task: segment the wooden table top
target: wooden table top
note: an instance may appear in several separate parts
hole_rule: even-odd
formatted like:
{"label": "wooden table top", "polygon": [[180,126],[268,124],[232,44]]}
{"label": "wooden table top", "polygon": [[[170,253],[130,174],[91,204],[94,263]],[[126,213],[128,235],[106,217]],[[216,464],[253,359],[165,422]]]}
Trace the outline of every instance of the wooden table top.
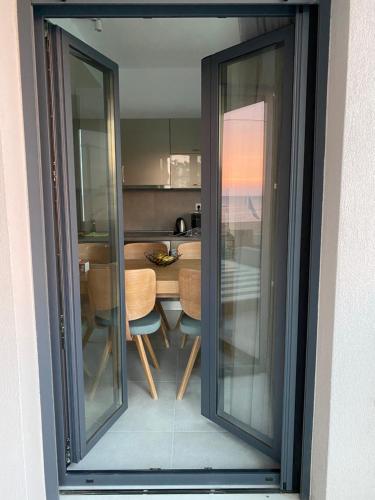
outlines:
{"label": "wooden table top", "polygon": [[167,266],[157,266],[146,259],[127,259],[125,262],[125,269],[128,270],[150,268],[154,270],[156,274],[157,288],[156,293],[159,298],[166,298],[179,297],[179,287],[178,278],[180,270],[186,268],[200,270],[201,268],[201,259],[181,259]]}

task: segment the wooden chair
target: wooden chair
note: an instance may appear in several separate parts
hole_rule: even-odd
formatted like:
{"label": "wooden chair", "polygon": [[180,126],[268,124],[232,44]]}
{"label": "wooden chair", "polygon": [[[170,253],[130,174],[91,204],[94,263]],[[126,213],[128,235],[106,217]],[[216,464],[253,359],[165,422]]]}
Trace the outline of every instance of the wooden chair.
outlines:
{"label": "wooden chair", "polygon": [[80,243],[78,246],[79,258],[87,260],[92,264],[105,264],[110,263],[111,258],[110,253],[110,248],[108,244],[100,243]]}
{"label": "wooden chair", "polygon": [[151,269],[125,270],[125,294],[127,317],[126,316],[127,328],[127,336],[132,338],[135,342],[148,383],[151,396],[154,399],[158,399],[157,392],[145,351],[143,341],[147,348],[155,368],[159,368],[158,362],[150,342],[148,335],[158,331],[161,326],[161,317],[159,313],[154,310],[156,297],[156,273]]}
{"label": "wooden chair", "polygon": [[[159,242],[138,242],[136,243],[129,243],[124,245],[124,256],[125,260],[138,259],[145,259],[145,253],[159,252],[168,253],[168,248],[165,243]],[[169,340],[166,332],[171,329],[169,323],[162,306],[159,300],[156,299],[155,306],[161,316],[163,324],[161,331],[166,348],[169,348],[170,346]]]}
{"label": "wooden chair", "polygon": [[[107,339],[89,396],[93,400],[109,359],[112,352],[114,356],[114,384],[119,383],[118,362],[118,352],[116,338],[118,300],[116,287],[117,283],[117,266],[113,264],[93,266],[88,273],[88,286],[91,320],[83,339],[83,347],[86,346],[94,329],[108,329]],[[160,329],[160,317],[156,311],[151,318],[142,318],[142,320],[131,322],[126,317],[126,341],[135,340],[140,354],[142,364],[145,370],[145,353],[141,338],[137,339],[136,335],[145,335],[145,344],[155,367],[159,370],[159,364],[147,334]],[[148,270],[127,271],[137,273],[142,272],[152,273],[155,284],[151,284],[151,299],[149,295],[149,277],[145,279],[146,286],[137,284],[139,295],[137,302],[142,304],[144,299],[149,300],[152,310],[154,306],[156,287],[156,279],[154,271]],[[130,289],[129,293],[130,307],[133,315],[137,312],[132,305],[134,298],[131,285],[132,280],[128,277]],[[151,385],[149,381],[150,369],[146,358],[148,369],[146,374],[152,396],[157,399],[155,384]],[[142,313],[146,310],[138,307],[138,313]]]}
{"label": "wooden chair", "polygon": [[179,273],[179,284],[180,300],[183,312],[179,321],[179,327],[181,332],[185,335],[189,335],[195,337],[189,358],[177,395],[177,400],[182,400],[184,396],[201,344],[201,273],[199,270],[187,269],[181,269]]}
{"label": "wooden chair", "polygon": [[180,259],[201,259],[201,243],[200,241],[196,241],[194,242],[188,242],[179,244],[177,248],[178,253],[182,253]]}
{"label": "wooden chair", "polygon": [[108,331],[106,344],[103,351],[97,372],[88,398],[93,399],[108,362],[110,355],[113,351],[116,355],[114,362],[114,377],[118,384],[118,373],[116,373],[117,364],[117,347],[115,335],[115,330],[117,321],[118,307],[118,299],[116,286],[117,282],[117,266],[109,264],[110,265],[100,265],[97,267],[93,266],[88,272],[87,283],[89,300],[88,319],[88,324],[87,329],[83,338],[83,348],[85,348],[95,328],[100,329],[105,329]]}
{"label": "wooden chair", "polygon": [[[178,245],[177,250],[181,255],[180,259],[201,259],[201,241],[191,242],[182,243]],[[187,335],[183,335],[181,341],[181,348],[183,349],[186,343],[187,339]],[[181,319],[183,313],[181,313],[176,326],[178,329]]]}

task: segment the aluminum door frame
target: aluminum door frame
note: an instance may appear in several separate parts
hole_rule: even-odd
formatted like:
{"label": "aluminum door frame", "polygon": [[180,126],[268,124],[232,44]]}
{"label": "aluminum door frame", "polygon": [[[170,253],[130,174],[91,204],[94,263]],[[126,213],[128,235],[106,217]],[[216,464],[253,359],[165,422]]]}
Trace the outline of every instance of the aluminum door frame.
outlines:
{"label": "aluminum door frame", "polygon": [[[202,162],[205,188],[203,196],[210,208],[202,214],[202,259],[209,263],[209,272],[202,275],[202,332],[209,332],[202,336],[202,353],[205,361],[202,380],[202,404],[203,414],[216,423],[273,458],[280,459],[282,442],[281,438],[283,417],[282,396],[285,384],[282,379],[290,367],[285,361],[284,338],[275,332],[285,330],[287,294],[286,293],[289,271],[285,265],[289,252],[287,235],[283,233],[282,228],[290,227],[289,200],[297,195],[290,188],[289,181],[292,170],[299,166],[291,163],[293,114],[294,54],[294,25],[288,26],[269,32],[208,57],[202,61],[202,79],[210,81],[210,85],[203,80],[202,100],[204,124],[202,128],[211,132],[202,136],[203,142]],[[253,54],[283,42],[283,80],[282,99],[283,105],[280,129],[277,177],[278,190],[275,247],[272,258],[275,269],[275,301],[274,316],[275,326],[274,363],[274,392],[279,393],[273,421],[279,422],[279,429],[271,445],[261,441],[218,413],[219,338],[221,238],[221,172],[219,122],[219,65]],[[291,81],[291,87],[285,84]],[[295,363],[295,358],[289,364]],[[295,241],[293,246],[300,243]]]}
{"label": "aluminum door frame", "polygon": [[[65,473],[60,462],[56,463],[57,448],[62,449],[61,443],[56,447],[56,435],[59,442],[62,435],[60,431],[56,433],[56,427],[61,430],[61,397],[58,380],[52,376],[52,356],[55,347],[49,333],[58,328],[57,297],[55,291],[56,279],[54,249],[50,244],[53,225],[50,208],[52,203],[49,173],[50,165],[49,138],[45,125],[48,121],[46,102],[47,91],[43,77],[46,67],[44,56],[44,16],[49,14],[49,7],[54,5],[59,10],[52,12],[54,16],[77,16],[114,17],[138,17],[144,14],[162,17],[214,17],[218,15],[236,16],[271,15],[276,7],[280,10],[279,15],[297,4],[310,6],[314,17],[313,31],[314,45],[312,52],[316,52],[316,67],[314,63],[314,83],[311,88],[315,96],[310,115],[312,120],[309,129],[313,136],[310,142],[312,186],[311,239],[307,261],[310,267],[310,278],[307,283],[308,293],[306,366],[306,382],[304,404],[301,496],[306,500],[309,494],[316,348],[317,311],[319,286],[320,241],[324,170],[326,100],[330,25],[330,0],[290,1],[287,5],[266,0],[248,1],[246,5],[217,4],[197,6],[191,5],[130,5],[125,1],[116,0],[116,5],[109,6],[88,0],[81,0],[80,5],[38,0],[29,2],[17,0],[19,23],[21,74],[21,90],[23,97],[24,128],[28,169],[27,173],[30,214],[33,276],[36,289],[36,316],[41,398],[44,458],[47,496],[49,500],[58,500],[57,488],[58,474],[62,483],[66,483]],[[95,484],[113,484],[112,480],[105,476]],[[30,8],[30,4],[38,5],[35,9]],[[94,483],[94,477],[86,482]],[[86,483],[82,477],[80,485]],[[48,283],[48,295],[45,287]]]}

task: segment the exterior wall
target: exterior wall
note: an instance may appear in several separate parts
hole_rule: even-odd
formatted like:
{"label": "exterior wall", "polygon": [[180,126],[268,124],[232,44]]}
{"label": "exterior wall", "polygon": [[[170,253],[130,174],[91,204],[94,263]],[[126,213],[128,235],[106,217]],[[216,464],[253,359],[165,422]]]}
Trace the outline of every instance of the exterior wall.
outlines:
{"label": "exterior wall", "polygon": [[375,401],[374,397],[375,377],[375,226],[373,221],[375,210],[375,64],[375,12],[373,0],[332,0],[332,16],[327,119],[326,167],[324,189],[321,273],[318,336],[316,391],[314,419],[311,498],[315,500],[357,500],[375,498],[375,485],[373,478],[375,467]]}
{"label": "exterior wall", "polygon": [[0,280],[2,292],[0,302],[0,399],[1,403],[0,420],[0,439],[2,450],[0,458],[1,498],[9,500],[41,500],[45,498],[37,353],[33,281],[32,277],[29,215],[20,78],[20,66],[17,29],[17,0],[0,0],[2,27],[0,31],[0,66],[2,70],[0,81]]}
{"label": "exterior wall", "polygon": [[[375,12],[373,0],[332,0],[332,33],[329,81],[326,171],[324,195],[321,279],[318,337],[317,378],[313,442],[312,481],[312,499],[317,500],[345,500],[375,498],[375,485],[372,479],[375,468],[375,403],[374,399],[375,373],[374,353],[375,349],[375,232],[373,218],[375,211],[375,142],[373,136],[375,117]],[[1,312],[0,415],[1,440],[3,452],[0,459],[1,481],[1,496],[10,500],[16,499],[41,500],[45,498],[34,297],[25,150],[24,143],[17,22],[16,0],[0,0],[2,27],[0,34],[0,65],[6,77],[0,79],[0,279],[3,292],[0,303]]]}

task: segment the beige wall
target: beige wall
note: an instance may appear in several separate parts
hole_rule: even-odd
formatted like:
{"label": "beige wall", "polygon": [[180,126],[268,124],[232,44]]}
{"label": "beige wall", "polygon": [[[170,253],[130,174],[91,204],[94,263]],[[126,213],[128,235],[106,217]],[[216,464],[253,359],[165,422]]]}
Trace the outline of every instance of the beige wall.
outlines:
{"label": "beige wall", "polygon": [[5,500],[41,500],[45,499],[44,486],[38,371],[34,306],[34,294],[31,267],[31,260],[25,153],[24,144],[17,29],[16,0],[0,0],[0,8],[2,24],[0,32],[0,66],[1,70],[0,87],[0,279],[1,287],[0,310],[0,400],[1,404],[0,419],[0,497]]}
{"label": "beige wall", "polygon": [[365,500],[375,497],[375,361],[375,131],[375,0],[333,0],[329,74],[326,163],[324,190],[323,222],[316,389],[313,442],[312,481],[312,500]]}

